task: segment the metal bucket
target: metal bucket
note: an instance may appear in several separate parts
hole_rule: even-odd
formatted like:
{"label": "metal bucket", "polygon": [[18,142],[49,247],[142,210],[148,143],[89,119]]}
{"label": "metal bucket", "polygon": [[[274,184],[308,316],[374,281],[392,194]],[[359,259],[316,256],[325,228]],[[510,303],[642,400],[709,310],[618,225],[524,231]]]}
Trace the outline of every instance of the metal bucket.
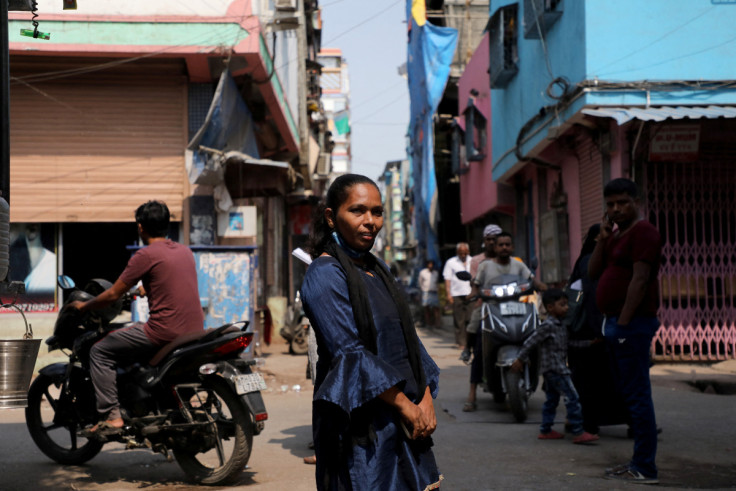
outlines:
{"label": "metal bucket", "polygon": [[32,339],[32,331],[22,311],[14,305],[3,305],[3,307],[14,308],[20,312],[25,322],[26,332],[23,339],[15,340],[0,340],[0,409],[23,408],[27,406],[27,396],[41,341]]}

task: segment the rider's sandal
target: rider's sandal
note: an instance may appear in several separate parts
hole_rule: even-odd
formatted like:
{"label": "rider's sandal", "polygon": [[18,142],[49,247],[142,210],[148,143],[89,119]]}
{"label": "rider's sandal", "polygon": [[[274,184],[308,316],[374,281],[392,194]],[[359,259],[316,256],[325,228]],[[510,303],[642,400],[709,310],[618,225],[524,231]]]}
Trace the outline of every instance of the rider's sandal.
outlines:
{"label": "rider's sandal", "polygon": [[463,407],[462,410],[464,412],[472,412],[476,410],[477,406],[475,402],[466,402]]}
{"label": "rider's sandal", "polygon": [[82,436],[89,438],[106,439],[107,437],[119,434],[123,431],[123,427],[118,427],[114,426],[107,421],[101,421],[91,428],[81,431]]}

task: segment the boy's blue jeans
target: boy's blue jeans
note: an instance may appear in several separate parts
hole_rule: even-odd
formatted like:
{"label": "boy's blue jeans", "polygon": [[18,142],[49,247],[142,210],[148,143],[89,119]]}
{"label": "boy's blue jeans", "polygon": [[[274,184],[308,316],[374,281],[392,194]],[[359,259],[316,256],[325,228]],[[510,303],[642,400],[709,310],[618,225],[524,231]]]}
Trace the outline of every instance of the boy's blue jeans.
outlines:
{"label": "boy's blue jeans", "polygon": [[565,396],[565,403],[567,411],[567,420],[573,434],[577,435],[583,432],[583,420],[581,407],[578,394],[572,382],[570,375],[565,375],[556,373],[552,371],[544,373],[546,399],[543,405],[542,412],[542,422],[539,429],[541,433],[549,433],[554,422],[557,407],[561,396]]}
{"label": "boy's blue jeans", "polygon": [[619,326],[615,316],[608,316],[605,321],[604,330],[606,341],[612,351],[616,362],[617,373],[616,379],[630,414],[632,431],[634,436],[634,452],[630,465],[635,470],[647,477],[657,477],[657,468],[655,464],[657,445],[657,429],[649,375],[651,342],[660,324],[656,317],[634,317],[627,326]]}

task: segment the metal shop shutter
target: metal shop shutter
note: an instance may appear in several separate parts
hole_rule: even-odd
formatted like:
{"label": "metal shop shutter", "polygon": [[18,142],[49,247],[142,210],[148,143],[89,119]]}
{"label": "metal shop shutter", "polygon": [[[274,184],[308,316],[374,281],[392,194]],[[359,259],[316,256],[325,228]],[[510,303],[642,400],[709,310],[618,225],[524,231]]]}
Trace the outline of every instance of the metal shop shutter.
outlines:
{"label": "metal shop shutter", "polygon": [[175,64],[165,62],[153,75],[140,66],[126,74],[87,76],[32,82],[30,86],[16,83],[11,86],[11,221],[19,222],[131,222],[136,207],[149,199],[163,200],[168,204],[174,220],[181,220],[182,205],[187,189],[184,155],[187,133],[186,79],[179,75]]}
{"label": "metal shop shutter", "polygon": [[603,195],[602,158],[599,150],[591,138],[585,134],[577,137],[577,153],[579,157],[579,181],[581,213],[581,237],[585,236],[590,226],[601,221],[603,210]]}

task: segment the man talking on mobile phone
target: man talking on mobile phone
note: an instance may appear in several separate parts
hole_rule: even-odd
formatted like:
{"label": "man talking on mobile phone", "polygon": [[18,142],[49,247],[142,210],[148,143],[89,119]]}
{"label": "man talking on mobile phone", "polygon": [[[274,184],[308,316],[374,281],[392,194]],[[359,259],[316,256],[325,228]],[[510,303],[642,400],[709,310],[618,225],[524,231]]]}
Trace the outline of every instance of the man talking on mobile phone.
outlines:
{"label": "man talking on mobile phone", "polygon": [[655,461],[657,446],[657,429],[649,375],[651,342],[659,326],[657,312],[659,305],[658,276],[661,254],[661,237],[655,227],[639,216],[639,196],[636,184],[631,180],[620,178],[611,181],[603,188],[606,210],[594,250],[589,263],[590,278],[599,278],[596,301],[599,309],[605,316],[604,335],[616,361],[617,379],[629,412],[634,440],[634,453],[630,462],[606,469],[605,478],[645,484],[657,484],[658,476]]}

